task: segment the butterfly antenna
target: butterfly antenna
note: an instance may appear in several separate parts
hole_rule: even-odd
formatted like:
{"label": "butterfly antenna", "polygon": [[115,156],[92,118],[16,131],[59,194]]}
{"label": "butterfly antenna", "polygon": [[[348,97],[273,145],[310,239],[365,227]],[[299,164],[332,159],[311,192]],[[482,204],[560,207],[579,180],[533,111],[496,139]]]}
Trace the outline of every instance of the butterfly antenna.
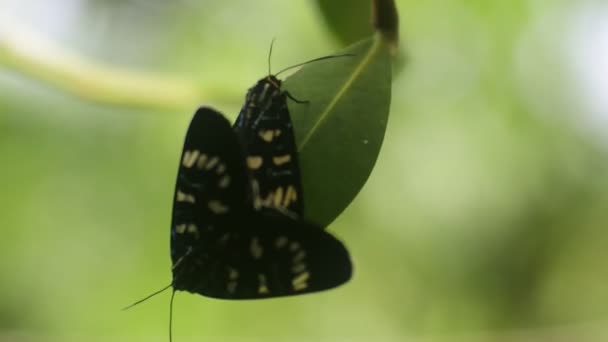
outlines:
{"label": "butterfly antenna", "polygon": [[354,54],[343,54],[341,55],[333,55],[325,56],[317,58],[293,65],[283,69],[275,74],[274,76],[277,76],[282,73],[291,69],[315,62],[328,59],[346,57],[351,57],[356,55]]}
{"label": "butterfly antenna", "polygon": [[170,284],[162,289],[155,292],[151,294],[140,300],[139,300],[132,304],[122,309],[124,311],[129,309],[151,298],[159,294],[172,287],[173,285],[173,283]]}
{"label": "butterfly antenna", "polygon": [[274,42],[276,38],[273,38],[271,41],[268,57],[268,75],[271,75],[271,58]]}
{"label": "butterfly antenna", "polygon": [[170,310],[169,319],[169,342],[172,342],[172,329],[173,311],[173,304],[175,293],[177,291],[173,290],[170,301],[170,307],[169,305]]}

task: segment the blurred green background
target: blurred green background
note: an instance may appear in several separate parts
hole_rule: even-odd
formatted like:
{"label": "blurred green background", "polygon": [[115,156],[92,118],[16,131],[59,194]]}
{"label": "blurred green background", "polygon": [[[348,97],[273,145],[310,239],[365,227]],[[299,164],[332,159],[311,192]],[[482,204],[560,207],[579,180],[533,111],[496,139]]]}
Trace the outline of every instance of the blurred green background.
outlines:
{"label": "blurred green background", "polygon": [[[356,266],[353,280],[341,288],[318,294],[263,301],[229,302],[180,293],[176,294],[173,341],[608,341],[608,152],[608,3],[598,0],[427,1],[397,0],[400,12],[402,48],[407,54],[407,66],[394,74],[392,107],[386,138],[374,172],[356,200],[329,229],[348,245]],[[367,1],[307,1],[303,0],[221,1],[0,0],[0,341],[167,341],[169,292],[124,313],[120,308],[170,282],[169,227],[174,180],[185,129],[194,109],[201,103],[212,104],[234,119],[248,87],[266,73],[266,56],[271,38],[276,37],[273,70],[333,52],[369,32],[367,20],[355,25],[345,19],[366,17]],[[115,105],[71,95],[57,84],[79,89],[87,86],[58,73],[41,73],[26,57],[37,58],[61,68],[75,65],[55,52],[57,47],[87,61],[178,81],[174,101]],[[7,51],[26,51],[13,59]],[[94,85],[98,75],[85,73]]]}

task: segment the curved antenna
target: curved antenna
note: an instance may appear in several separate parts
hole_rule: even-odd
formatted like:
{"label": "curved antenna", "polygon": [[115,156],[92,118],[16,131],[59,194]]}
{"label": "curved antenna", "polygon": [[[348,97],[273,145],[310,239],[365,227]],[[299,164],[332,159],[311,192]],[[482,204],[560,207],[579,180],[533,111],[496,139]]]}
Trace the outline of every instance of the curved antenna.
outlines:
{"label": "curved antenna", "polygon": [[169,305],[170,310],[169,319],[169,342],[172,342],[172,330],[173,312],[173,304],[175,293],[177,291],[173,290],[170,301],[170,307]]}
{"label": "curved antenna", "polygon": [[276,38],[273,37],[273,39],[271,41],[268,57],[268,75],[271,75],[271,58],[273,47],[274,42]]}
{"label": "curved antenna", "polygon": [[149,295],[144,298],[139,300],[134,303],[123,308],[122,311],[128,310],[129,309],[153,297],[159,294],[172,287],[173,285],[173,283],[172,283],[167,286]]}
{"label": "curved antenna", "polygon": [[341,55],[331,55],[317,58],[293,65],[283,69],[276,73],[274,76],[277,76],[282,73],[291,69],[311,63],[327,59],[344,57],[355,56],[355,54],[343,54]]}

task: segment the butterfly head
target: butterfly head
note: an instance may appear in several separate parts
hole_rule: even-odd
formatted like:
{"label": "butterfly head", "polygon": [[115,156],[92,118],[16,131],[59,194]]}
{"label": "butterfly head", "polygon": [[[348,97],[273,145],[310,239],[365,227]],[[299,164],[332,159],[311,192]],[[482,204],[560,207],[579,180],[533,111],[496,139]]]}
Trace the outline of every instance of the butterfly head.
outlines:
{"label": "butterfly head", "polygon": [[269,75],[259,80],[252,88],[249,89],[246,98],[246,104],[248,107],[263,111],[267,110],[274,104],[280,104],[283,102],[278,99],[285,95],[281,89],[282,81],[272,75]]}

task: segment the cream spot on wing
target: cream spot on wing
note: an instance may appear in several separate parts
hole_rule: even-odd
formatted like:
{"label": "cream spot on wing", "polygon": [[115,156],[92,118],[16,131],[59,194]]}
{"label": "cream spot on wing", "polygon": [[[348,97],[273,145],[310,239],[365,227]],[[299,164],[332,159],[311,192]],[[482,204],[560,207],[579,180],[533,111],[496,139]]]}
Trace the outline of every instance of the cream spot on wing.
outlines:
{"label": "cream spot on wing", "polygon": [[306,270],[307,268],[306,264],[304,263],[296,263],[291,269],[292,273],[297,274],[302,272]]}
{"label": "cream spot on wing", "polygon": [[286,236],[279,236],[275,241],[275,245],[277,249],[278,249],[282,248],[286,246],[288,242],[288,240]]}
{"label": "cream spot on wing", "polygon": [[205,166],[205,170],[210,170],[214,167],[219,163],[219,158],[217,156],[213,156]]}
{"label": "cream spot on wing", "polygon": [[261,167],[263,163],[263,160],[261,156],[250,156],[248,157],[247,158],[247,164],[250,170],[255,170]]}
{"label": "cream spot on wing", "polygon": [[257,210],[261,208],[262,206],[262,200],[260,196],[259,195],[254,198],[254,208]]}
{"label": "cream spot on wing", "polygon": [[226,170],[226,165],[222,163],[220,163],[217,168],[216,171],[217,174],[219,175],[223,174]]}
{"label": "cream spot on wing", "polygon": [[176,233],[181,234],[183,234],[186,230],[186,224],[178,224],[180,225],[176,225],[175,228]]}
{"label": "cream spot on wing", "polygon": [[259,193],[259,184],[257,180],[255,179],[254,178],[251,182],[252,189],[255,193]]}
{"label": "cream spot on wing", "polygon": [[199,158],[198,157],[197,166],[198,169],[202,169],[204,168],[208,158],[206,154],[201,154]]}
{"label": "cream spot on wing", "polygon": [[281,205],[282,200],[284,191],[283,192],[283,187],[278,187],[275,191],[273,195],[273,205],[276,207],[280,207]]}
{"label": "cream spot on wing", "polygon": [[278,156],[273,157],[273,163],[278,166],[288,163],[291,161],[291,155],[287,154],[286,155]]}
{"label": "cream spot on wing", "polygon": [[237,283],[236,281],[231,281],[227,283],[227,291],[232,294],[233,293],[236,291]]}
{"label": "cream spot on wing", "polygon": [[213,213],[218,214],[224,214],[228,212],[229,208],[222,203],[221,201],[216,200],[212,200],[208,202],[208,207]]}
{"label": "cream spot on wing", "polygon": [[274,131],[272,130],[264,130],[259,133],[259,135],[262,139],[263,140],[267,142],[272,142],[272,141],[274,137]]}
{"label": "cream spot on wing", "polygon": [[300,244],[297,242],[292,242],[289,247],[290,251],[294,252],[300,249]]}
{"label": "cream spot on wing", "polygon": [[189,224],[186,229],[188,233],[194,235],[196,239],[198,239],[200,235],[199,236],[199,231],[197,226],[194,224]]}
{"label": "cream spot on wing", "polygon": [[307,281],[310,277],[310,273],[308,272],[304,272],[294,277],[292,281],[293,289],[296,291],[303,290],[307,288],[308,286]]}
{"label": "cream spot on wing", "polygon": [[293,262],[296,263],[297,263],[303,260],[306,256],[306,252],[304,250],[300,250],[293,258]]}
{"label": "cream spot on wing", "polygon": [[176,201],[178,202],[182,202],[195,203],[195,199],[194,195],[185,193],[178,189],[176,195]]}
{"label": "cream spot on wing", "polygon": [[226,188],[230,185],[230,181],[231,179],[229,175],[224,175],[218,182],[218,186],[221,188]]}
{"label": "cream spot on wing", "polygon": [[294,186],[290,185],[287,188],[283,201],[283,207],[287,208],[292,202],[296,202],[297,200],[297,192]]}
{"label": "cream spot on wing", "polygon": [[236,269],[232,268],[229,267],[229,273],[228,275],[230,280],[234,280],[238,279],[239,275],[239,273]]}
{"label": "cream spot on wing", "polygon": [[267,286],[267,282],[266,277],[264,274],[258,274],[258,293],[261,294],[267,294],[270,292]]}
{"label": "cream spot on wing", "polygon": [[259,210],[262,206],[262,200],[260,196],[260,192],[259,185],[258,181],[254,179],[254,180],[251,181],[252,194],[254,199],[253,205],[255,210]]}
{"label": "cream spot on wing", "polygon": [[263,248],[260,244],[258,238],[254,238],[251,240],[250,249],[251,253],[254,259],[259,259],[262,257],[263,253]]}
{"label": "cream spot on wing", "polygon": [[193,166],[197,159],[200,152],[197,150],[192,150],[194,151],[186,150],[188,151],[184,151],[184,153],[182,161],[182,165],[187,168],[191,168]]}

